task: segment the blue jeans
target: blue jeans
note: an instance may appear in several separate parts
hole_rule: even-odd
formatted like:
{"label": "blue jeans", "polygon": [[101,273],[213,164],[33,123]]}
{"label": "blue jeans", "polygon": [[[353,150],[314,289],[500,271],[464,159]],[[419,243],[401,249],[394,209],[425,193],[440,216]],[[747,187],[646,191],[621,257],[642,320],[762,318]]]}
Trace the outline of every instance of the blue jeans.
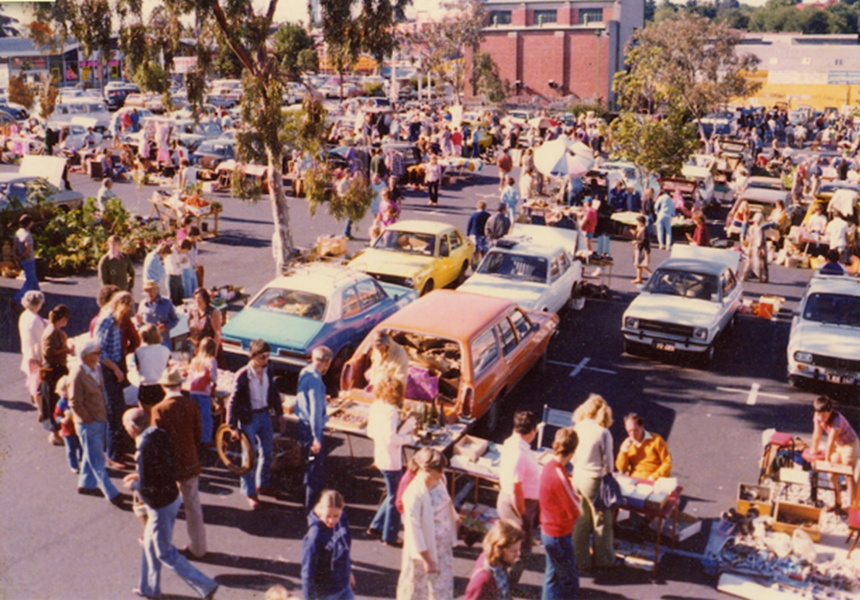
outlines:
{"label": "blue jeans", "polygon": [[545,600],[576,600],[579,596],[579,578],[575,563],[573,544],[571,535],[560,537],[551,537],[542,532],[541,537],[546,556],[546,569],[544,579],[544,585],[541,598]]}
{"label": "blue jeans", "polygon": [[254,413],[251,422],[242,426],[242,430],[247,436],[256,455],[254,469],[241,476],[241,490],[247,497],[256,496],[258,488],[269,486],[273,456],[273,430],[271,420],[268,411],[259,413]]}
{"label": "blue jeans", "polygon": [[610,252],[610,236],[607,234],[602,234],[598,236],[597,254],[604,254],[608,255]]}
{"label": "blue jeans", "polygon": [[669,249],[671,249],[672,241],[672,232],[671,217],[660,217],[655,223],[657,231],[658,244],[662,247]]}
{"label": "blue jeans", "polygon": [[212,406],[211,395],[204,393],[197,393],[195,392],[190,394],[192,400],[196,401],[199,407],[200,411],[202,430],[201,441],[202,445],[213,441],[213,425]]}
{"label": "blue jeans", "polygon": [[381,471],[385,481],[386,491],[386,495],[379,507],[371,523],[370,527],[382,533],[382,540],[388,543],[396,543],[401,523],[400,514],[395,505],[396,493],[402,474],[402,470],[383,471]]}
{"label": "blue jeans", "polygon": [[117,379],[113,371],[103,365],[102,370],[107,407],[107,430],[106,453],[111,460],[118,461],[122,458],[123,451],[130,446],[130,439],[122,424],[122,417],[126,407],[122,385]]}
{"label": "blue jeans", "polygon": [[162,563],[173,571],[201,597],[205,597],[217,587],[217,583],[189,563],[185,557],[181,555],[172,543],[173,529],[181,501],[178,495],[174,502],[156,510],[146,505],[147,521],[143,536],[142,564],[139,588],[141,594],[148,597],[157,597],[161,596],[160,583],[160,572]]}
{"label": "blue jeans", "polygon": [[343,235],[348,238],[352,238],[352,229],[353,223],[351,219],[347,219],[346,222],[344,229]]}
{"label": "blue jeans", "polygon": [[194,268],[187,268],[182,270],[183,298],[191,298],[198,286],[197,274]]}
{"label": "blue jeans", "polygon": [[324,596],[317,596],[318,600],[354,600],[355,596],[350,585],[343,590],[337,593]]}
{"label": "blue jeans", "polygon": [[19,291],[15,294],[14,299],[20,305],[24,295],[27,291],[40,289],[36,272],[36,263],[35,258],[31,260],[27,260],[20,263],[21,268],[25,276],[25,280]]}
{"label": "blue jeans", "polygon": [[80,440],[77,435],[68,435],[70,436],[63,437],[68,464],[71,469],[78,471],[82,460],[82,449]]}
{"label": "blue jeans", "polygon": [[107,474],[105,464],[104,444],[107,427],[105,422],[97,421],[89,424],[83,423],[76,423],[78,434],[82,448],[82,459],[78,483],[79,487],[89,489],[100,488],[107,499],[112,499],[119,493]]}
{"label": "blue jeans", "polygon": [[313,508],[318,500],[324,488],[325,480],[324,469],[326,456],[324,442],[321,442],[321,448],[318,454],[311,453],[312,437],[309,443],[302,434],[302,423],[299,423],[299,440],[301,444],[305,468],[304,478],[305,494],[305,506],[306,512],[310,512]]}

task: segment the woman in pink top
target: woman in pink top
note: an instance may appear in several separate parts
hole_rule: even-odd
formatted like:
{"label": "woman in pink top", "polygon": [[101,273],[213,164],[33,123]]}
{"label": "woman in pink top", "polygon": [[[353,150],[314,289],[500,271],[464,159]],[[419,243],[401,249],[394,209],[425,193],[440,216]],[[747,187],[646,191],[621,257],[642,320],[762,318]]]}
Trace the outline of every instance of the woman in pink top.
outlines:
{"label": "woman in pink top", "polygon": [[[860,442],[856,433],[843,415],[833,409],[833,402],[829,397],[821,396],[814,401],[814,428],[812,442],[812,454],[819,454],[819,447],[823,434],[827,433],[827,440],[825,449],[821,458],[837,464],[850,466],[853,470],[860,455]],[[826,510],[830,512],[843,513],[841,502],[841,485],[838,474],[832,473],[829,476],[834,492],[834,506]],[[853,476],[846,476],[849,505],[855,500],[855,493],[856,483]]]}

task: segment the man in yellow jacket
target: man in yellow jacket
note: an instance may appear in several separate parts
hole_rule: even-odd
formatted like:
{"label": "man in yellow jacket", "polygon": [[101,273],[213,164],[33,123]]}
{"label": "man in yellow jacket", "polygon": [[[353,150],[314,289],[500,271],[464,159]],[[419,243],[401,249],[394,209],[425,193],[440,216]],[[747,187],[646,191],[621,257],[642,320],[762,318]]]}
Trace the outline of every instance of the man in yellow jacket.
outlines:
{"label": "man in yellow jacket", "polygon": [[655,480],[662,477],[671,477],[672,461],[666,442],[660,435],[647,431],[644,426],[644,419],[635,413],[630,413],[624,419],[625,426],[628,436],[621,445],[616,460],[616,467],[618,471],[636,478]]}

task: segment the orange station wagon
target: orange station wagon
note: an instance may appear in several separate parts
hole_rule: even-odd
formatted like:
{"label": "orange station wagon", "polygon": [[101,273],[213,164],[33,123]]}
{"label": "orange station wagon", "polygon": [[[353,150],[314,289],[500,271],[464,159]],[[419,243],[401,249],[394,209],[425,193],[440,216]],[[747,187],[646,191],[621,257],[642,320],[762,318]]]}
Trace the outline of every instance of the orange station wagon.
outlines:
{"label": "orange station wagon", "polygon": [[488,430],[497,427],[501,403],[514,386],[537,364],[542,369],[546,362],[548,345],[558,325],[558,317],[554,314],[523,309],[508,300],[449,290],[436,290],[409,304],[377,325],[346,364],[341,375],[341,395],[369,402],[373,398],[365,390],[368,384],[365,374],[370,365],[370,353],[374,333],[380,329],[387,330],[394,341],[403,346],[410,358],[410,382],[407,386],[407,400],[416,400],[409,394],[414,374],[429,377],[438,387],[432,387],[433,402],[440,406],[447,424],[459,421],[474,422],[486,415]]}

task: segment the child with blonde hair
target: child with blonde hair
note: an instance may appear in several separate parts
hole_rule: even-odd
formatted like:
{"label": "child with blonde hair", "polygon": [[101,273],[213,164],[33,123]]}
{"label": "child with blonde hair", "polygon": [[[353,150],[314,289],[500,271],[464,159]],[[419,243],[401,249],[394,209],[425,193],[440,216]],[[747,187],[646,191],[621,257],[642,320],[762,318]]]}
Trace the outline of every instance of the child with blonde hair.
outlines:
{"label": "child with blonde hair", "polygon": [[315,600],[321,598],[336,598],[340,600],[354,600],[355,579],[352,573],[350,553],[351,543],[348,520],[344,510],[344,500],[341,494],[334,490],[324,490],[313,510],[308,517],[309,529],[304,538],[303,543],[301,576],[304,598],[308,600]]}
{"label": "child with blonde hair", "polygon": [[82,447],[75,426],[69,403],[69,380],[68,375],[64,375],[57,382],[55,390],[59,398],[54,411],[53,417],[59,426],[59,430],[65,446],[68,465],[73,473],[78,474],[82,457]]}
{"label": "child with blonde hair", "polygon": [[212,395],[216,385],[218,374],[217,357],[217,347],[213,338],[205,337],[200,342],[196,354],[189,367],[189,385],[191,399],[198,403],[200,410],[202,428],[201,445],[212,445],[213,438]]}

